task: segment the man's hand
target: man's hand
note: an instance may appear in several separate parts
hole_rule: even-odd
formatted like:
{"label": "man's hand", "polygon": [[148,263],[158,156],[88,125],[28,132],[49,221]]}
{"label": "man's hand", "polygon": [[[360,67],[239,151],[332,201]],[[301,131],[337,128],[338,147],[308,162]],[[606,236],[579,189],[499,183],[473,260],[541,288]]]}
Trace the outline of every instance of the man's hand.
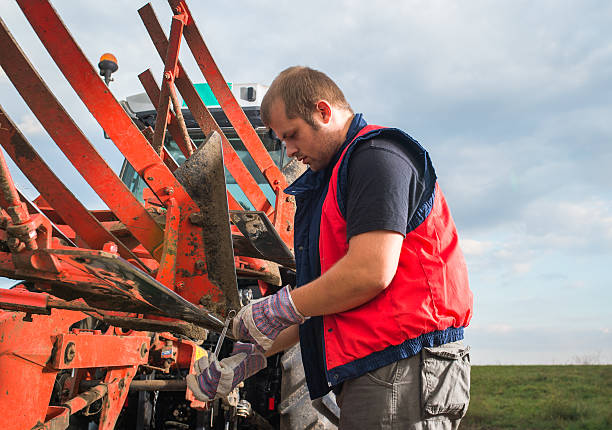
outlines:
{"label": "man's hand", "polygon": [[267,361],[261,348],[254,344],[237,342],[234,346],[231,356],[219,361],[214,353],[203,357],[194,364],[195,374],[189,374],[186,378],[188,386],[198,400],[209,401],[227,396],[239,383],[266,367]]}
{"label": "man's hand", "polygon": [[290,292],[289,287],[284,287],[275,294],[252,302],[241,309],[233,320],[232,329],[234,337],[239,340],[244,340],[258,344],[265,352],[269,349],[278,335],[287,327],[304,322],[304,317],[297,309],[293,303]]}

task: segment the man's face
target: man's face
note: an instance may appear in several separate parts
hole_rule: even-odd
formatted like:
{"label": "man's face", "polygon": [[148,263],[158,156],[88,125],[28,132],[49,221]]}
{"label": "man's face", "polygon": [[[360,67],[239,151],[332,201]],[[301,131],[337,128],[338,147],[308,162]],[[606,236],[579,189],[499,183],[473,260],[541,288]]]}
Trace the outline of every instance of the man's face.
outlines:
{"label": "man's face", "polygon": [[276,134],[286,145],[287,155],[295,158],[307,165],[314,171],[322,170],[328,165],[342,142],[337,142],[337,132],[335,135],[329,128],[329,121],[326,121],[325,115],[318,112],[313,113],[313,120],[318,127],[314,128],[301,118],[295,118],[291,119],[287,118],[285,111],[285,106],[283,100],[275,100],[271,106],[270,113],[270,127]]}

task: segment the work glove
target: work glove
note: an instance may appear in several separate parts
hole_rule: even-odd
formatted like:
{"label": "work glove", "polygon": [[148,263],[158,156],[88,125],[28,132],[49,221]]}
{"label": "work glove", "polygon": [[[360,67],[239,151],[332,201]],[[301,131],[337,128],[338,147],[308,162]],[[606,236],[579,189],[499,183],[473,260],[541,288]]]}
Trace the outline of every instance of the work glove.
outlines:
{"label": "work glove", "polygon": [[267,361],[261,348],[253,344],[236,342],[230,356],[219,361],[213,352],[194,363],[195,374],[190,374],[186,376],[187,385],[197,399],[201,401],[208,401],[225,397],[241,382],[266,367]]}
{"label": "work glove", "polygon": [[265,352],[270,348],[273,342],[282,330],[292,325],[304,323],[305,317],[298,311],[293,302],[290,293],[290,288],[286,286],[273,295],[253,301],[241,309],[233,320],[232,329],[234,338],[238,340],[243,340],[258,344]]}

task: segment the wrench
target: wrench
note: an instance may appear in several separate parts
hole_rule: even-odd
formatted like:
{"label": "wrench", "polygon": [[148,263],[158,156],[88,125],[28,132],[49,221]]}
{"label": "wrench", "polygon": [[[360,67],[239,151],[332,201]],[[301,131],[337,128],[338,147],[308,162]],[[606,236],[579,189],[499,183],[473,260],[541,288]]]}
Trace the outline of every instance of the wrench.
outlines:
{"label": "wrench", "polygon": [[215,347],[214,351],[215,357],[219,358],[218,357],[218,354],[225,338],[229,325],[231,321],[236,315],[236,311],[234,310],[230,310],[226,318],[224,325],[224,327]]}

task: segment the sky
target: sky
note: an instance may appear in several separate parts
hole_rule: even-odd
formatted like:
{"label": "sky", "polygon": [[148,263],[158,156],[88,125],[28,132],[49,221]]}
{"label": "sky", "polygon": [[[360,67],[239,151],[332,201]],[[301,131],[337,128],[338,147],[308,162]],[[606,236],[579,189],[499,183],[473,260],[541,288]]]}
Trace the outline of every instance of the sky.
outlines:
{"label": "sky", "polygon": [[[355,111],[362,112],[370,123],[402,128],[429,151],[458,228],[475,299],[473,321],[466,330],[466,342],[472,346],[471,361],[476,364],[553,364],[612,363],[612,167],[612,3],[607,1],[471,1],[407,0],[402,2],[369,0],[319,1],[190,1],[189,5],[208,46],[227,81],[269,83],[282,69],[299,63],[325,71],[339,84]],[[117,100],[142,91],[137,75],[149,67],[160,82],[163,66],[136,12],[144,3],[136,1],[73,2],[56,0],[52,3],[93,65],[103,52],[113,52],[120,63],[111,88]],[[0,0],[0,15],[43,78],[88,137],[117,172],[123,160],[60,73],[13,0]],[[88,207],[101,209],[104,205],[55,146],[0,69],[0,104],[61,178]],[[194,83],[204,81],[185,43],[180,57]],[[162,25],[169,31],[170,9],[165,1],[152,2]],[[25,194],[35,198],[38,193],[10,163],[15,181]]]}

